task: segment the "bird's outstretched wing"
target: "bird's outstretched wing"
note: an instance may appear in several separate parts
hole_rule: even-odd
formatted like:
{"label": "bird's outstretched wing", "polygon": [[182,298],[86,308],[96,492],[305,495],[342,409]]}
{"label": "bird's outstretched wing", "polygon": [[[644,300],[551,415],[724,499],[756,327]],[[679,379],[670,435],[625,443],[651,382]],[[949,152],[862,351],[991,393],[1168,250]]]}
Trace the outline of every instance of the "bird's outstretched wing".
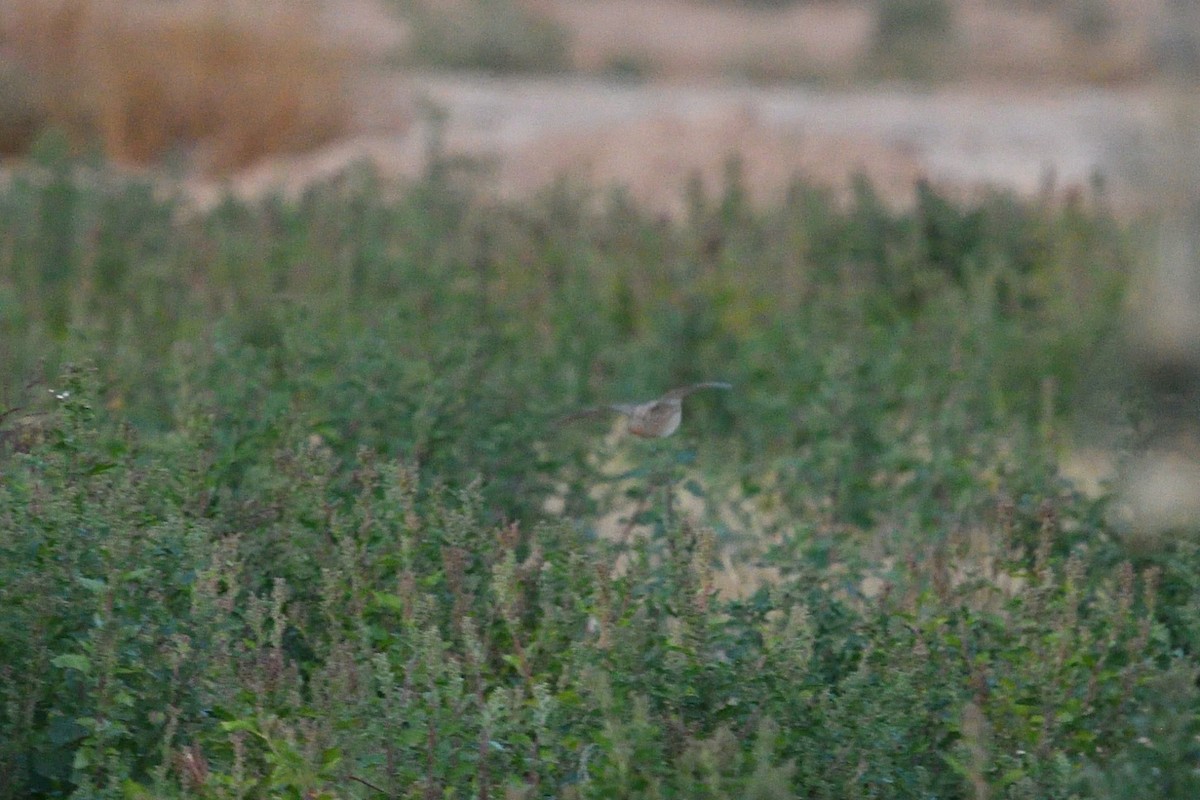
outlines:
{"label": "bird's outstretched wing", "polygon": [[702,382],[674,389],[656,399],[640,403],[616,403],[584,409],[566,414],[556,419],[555,424],[561,425],[584,419],[592,418],[613,413],[619,413],[632,417],[651,413],[661,405],[669,406],[663,412],[670,411],[669,405],[678,408],[678,403],[686,396],[698,390],[706,388],[732,390],[732,384],[725,382]]}
{"label": "bird's outstretched wing", "polygon": [[558,417],[554,421],[554,425],[566,425],[584,419],[588,419],[603,416],[612,413],[616,413],[618,409],[608,406],[597,406],[572,412]]}
{"label": "bird's outstretched wing", "polygon": [[733,388],[731,383],[723,382],[701,382],[671,390],[663,395],[661,399],[668,400],[681,399],[698,390],[707,388],[729,390]]}

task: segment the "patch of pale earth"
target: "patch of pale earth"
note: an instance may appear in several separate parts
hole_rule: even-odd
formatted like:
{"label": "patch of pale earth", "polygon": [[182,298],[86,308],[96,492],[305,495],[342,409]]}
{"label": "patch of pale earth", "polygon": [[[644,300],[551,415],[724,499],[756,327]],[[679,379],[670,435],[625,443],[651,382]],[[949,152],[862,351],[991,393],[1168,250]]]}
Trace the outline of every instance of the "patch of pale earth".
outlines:
{"label": "patch of pale earth", "polygon": [[498,177],[506,195],[525,196],[563,176],[597,187],[623,187],[636,202],[673,215],[683,213],[685,188],[697,176],[711,195],[723,189],[730,159],[737,159],[744,185],[758,202],[778,202],[795,176],[803,176],[809,183],[834,188],[844,194],[856,174],[870,175],[875,187],[885,199],[903,203],[911,194],[914,182],[925,173],[917,160],[902,150],[862,137],[837,137],[774,129],[746,109],[700,118],[658,115],[601,131],[558,134],[511,152],[500,166]]}
{"label": "patch of pale earth", "polygon": [[1183,530],[1195,531],[1200,524],[1200,464],[1194,458],[1179,452],[1149,452],[1130,465],[1125,480],[1124,494],[1133,512],[1132,519],[1136,527],[1143,531],[1169,532]]}
{"label": "patch of pale earth", "polygon": [[644,63],[657,75],[675,79],[726,74],[732,69],[768,58],[817,72],[845,72],[854,66],[870,41],[874,14],[868,5],[844,3],[799,3],[777,9],[759,9],[675,0],[553,0],[538,4],[545,12],[571,32],[573,60],[579,69],[598,71],[623,63]]}
{"label": "patch of pale earth", "polygon": [[318,19],[322,32],[332,41],[351,48],[361,55],[375,59],[386,59],[392,57],[411,43],[411,27],[400,17],[386,0],[325,0],[319,4]]}
{"label": "patch of pale earth", "polygon": [[682,175],[719,175],[730,153],[740,153],[747,166],[748,188],[754,198],[767,199],[794,174],[820,184],[844,187],[855,172],[878,182],[884,194],[911,196],[911,182],[917,174],[943,187],[998,187],[1030,196],[1042,192],[1049,182],[1062,189],[1084,189],[1098,172],[1117,179],[1160,115],[1154,98],[1147,93],[1086,90],[1032,92],[952,90],[928,92],[902,88],[836,92],[797,87],[626,85],[589,80],[473,79],[422,76],[412,89],[445,110],[445,143],[450,150],[492,159],[501,189],[520,195],[564,173],[580,175],[601,184],[626,184],[637,197],[677,205]]}
{"label": "patch of pale earth", "polygon": [[[793,176],[843,192],[856,174],[867,176],[886,200],[910,203],[915,179],[924,178],[956,196],[992,186],[1032,198],[1052,186],[1057,191],[1085,189],[1097,173],[1107,177],[1112,202],[1136,206],[1147,190],[1136,182],[1163,117],[1164,101],[1150,92],[1087,90],[1028,92],[956,89],[928,92],[901,88],[840,92],[794,87],[631,85],[588,79],[501,79],[476,76],[378,74],[360,87],[355,136],[306,155],[268,159],[224,182],[189,181],[189,190],[208,203],[227,187],[248,200],[274,191],[294,192],[368,161],[387,179],[411,180],[426,170],[431,139],[437,129],[445,156],[464,156],[486,163],[486,187],[505,197],[524,198],[565,175],[603,187],[620,185],[655,211],[679,212],[684,186],[694,173],[716,190],[731,155],[741,158],[746,190],[759,203],[777,199]],[[417,110],[424,104],[440,109],[441,121],[435,124]]]}
{"label": "patch of pale earth", "polygon": [[1111,491],[1118,477],[1118,466],[1116,456],[1112,451],[1098,448],[1078,448],[1067,452],[1061,460],[1060,469],[1061,474],[1082,491],[1092,497],[1100,497]]}

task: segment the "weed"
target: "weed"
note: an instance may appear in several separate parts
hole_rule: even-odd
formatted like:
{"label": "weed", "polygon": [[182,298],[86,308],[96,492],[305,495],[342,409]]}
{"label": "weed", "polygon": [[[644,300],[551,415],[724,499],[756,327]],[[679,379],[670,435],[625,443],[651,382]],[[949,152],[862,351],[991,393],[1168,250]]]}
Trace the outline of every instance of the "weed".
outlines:
{"label": "weed", "polygon": [[[750,207],[732,164],[722,194],[692,190],[684,220],[659,220],[619,197],[607,205],[563,188],[521,205],[485,199],[444,159],[413,185],[389,188],[365,171],[292,201],[226,202],[206,214],[182,216],[176,201],[72,159],[63,140],[44,139],[37,163],[0,190],[0,400],[0,730],[0,797],[339,796],[1066,797],[1087,787],[1116,796],[1134,782],[1186,796],[1196,696],[1187,665],[1197,649],[1199,549],[1181,540],[1168,552],[1131,559],[1107,517],[1108,498],[1084,496],[1059,475],[1056,461],[1087,353],[1109,333],[1132,249],[1125,229],[1100,208],[1029,205],[996,195],[962,206],[920,186],[914,210],[888,210],[864,183],[845,208],[798,184],[779,208]],[[676,436],[651,442],[551,424],[566,410],[713,377],[732,381],[735,392],[694,399]],[[720,564],[736,560],[770,579],[731,588]]]}

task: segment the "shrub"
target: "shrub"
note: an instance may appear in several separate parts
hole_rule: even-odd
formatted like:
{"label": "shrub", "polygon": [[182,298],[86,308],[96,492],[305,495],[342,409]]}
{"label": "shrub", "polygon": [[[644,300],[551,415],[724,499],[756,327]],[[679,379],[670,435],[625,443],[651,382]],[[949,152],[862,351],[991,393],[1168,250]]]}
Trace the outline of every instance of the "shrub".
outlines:
{"label": "shrub", "polygon": [[567,523],[491,525],[475,488],[453,491],[427,484],[414,467],[360,452],[347,483],[330,451],[282,425],[268,455],[274,470],[245,476],[240,505],[226,503],[212,416],[198,413],[172,438],[147,444],[95,406],[94,372],[70,370],[59,379],[42,443],[7,465],[0,501],[2,519],[4,724],[11,731],[0,764],[17,793],[107,795],[142,787],[149,797],[180,792],[333,794],[368,785],[388,793],[534,791],[583,797],[700,791],[712,797],[869,794],[961,796],[965,780],[1052,797],[1084,778],[1090,762],[1130,741],[1156,682],[1177,671],[1165,630],[1154,622],[1158,576],[1075,547],[1065,559],[1054,552],[1078,503],[1045,510],[1034,550],[1019,544],[1018,528],[1000,518],[991,573],[955,579],[947,551],[894,570],[892,591],[871,601],[846,590],[861,573],[835,580],[807,537],[796,537],[782,578],[744,600],[724,600],[714,591],[713,532],[670,521],[625,552],[625,569],[613,571],[613,545],[584,539]]}
{"label": "shrub", "polygon": [[[1158,723],[1185,736],[1196,714],[1186,664],[1197,648],[1197,548],[1182,539],[1165,552],[1130,558],[1109,516],[1109,498],[1084,496],[1059,475],[1056,460],[1087,353],[1110,332],[1131,247],[1124,227],[1096,207],[1028,205],[997,195],[961,206],[922,186],[911,210],[885,208],[865,184],[844,208],[798,184],[779,207],[750,207],[733,164],[719,196],[693,188],[683,220],[656,219],[619,196],[601,199],[563,185],[520,205],[482,198],[456,164],[439,158],[414,185],[386,186],[365,170],[292,201],[227,202],[204,214],[69,159],[64,142],[44,139],[34,166],[0,189],[0,324],[7,348],[0,385],[0,730],[0,796],[285,796],[846,797],[1070,796],[1091,787],[1114,794],[1136,779],[1159,795],[1186,784],[1192,750],[1154,739]],[[702,378],[728,378],[737,390],[689,399],[684,426],[674,438],[645,444],[556,423],[562,412]]]}
{"label": "shrub", "polygon": [[886,74],[922,79],[935,77],[944,70],[954,26],[953,9],[948,0],[877,0],[872,49],[876,67]]}
{"label": "shrub", "polygon": [[562,71],[570,65],[568,33],[548,16],[529,9],[515,0],[470,0],[457,4],[408,2],[401,9],[413,26],[412,44],[406,58],[420,64],[446,68],[482,70],[501,73]]}

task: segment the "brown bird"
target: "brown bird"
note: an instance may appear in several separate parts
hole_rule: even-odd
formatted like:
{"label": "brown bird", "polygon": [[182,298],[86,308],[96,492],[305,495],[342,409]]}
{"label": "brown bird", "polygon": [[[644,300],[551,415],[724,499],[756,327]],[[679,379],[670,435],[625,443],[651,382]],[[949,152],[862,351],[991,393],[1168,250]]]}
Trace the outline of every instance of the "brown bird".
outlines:
{"label": "brown bird", "polygon": [[575,412],[560,419],[561,423],[573,421],[577,419],[596,416],[610,412],[618,412],[628,417],[628,430],[635,435],[645,438],[663,438],[671,435],[679,428],[682,418],[682,400],[695,391],[708,388],[730,390],[732,385],[725,382],[702,382],[671,390],[659,398],[641,403],[616,403]]}

